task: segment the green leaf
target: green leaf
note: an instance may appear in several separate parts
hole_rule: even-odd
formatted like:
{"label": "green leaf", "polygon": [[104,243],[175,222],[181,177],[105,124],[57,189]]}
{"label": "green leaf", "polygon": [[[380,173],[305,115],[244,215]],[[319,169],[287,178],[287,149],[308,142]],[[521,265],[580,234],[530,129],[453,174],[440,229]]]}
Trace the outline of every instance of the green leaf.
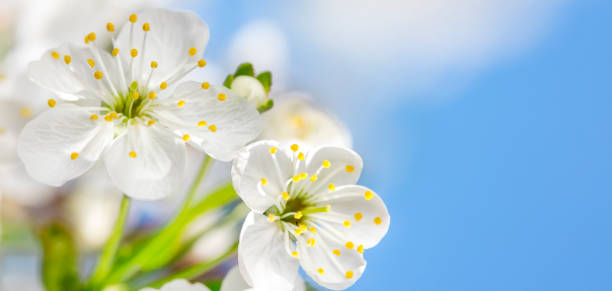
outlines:
{"label": "green leaf", "polygon": [[231,89],[231,86],[233,82],[234,76],[230,74],[230,75],[227,76],[223,83],[223,84],[226,88]]}
{"label": "green leaf", "polygon": [[272,83],[272,76],[270,71],[266,71],[259,74],[258,74],[256,78],[258,79],[263,86],[264,88],[266,93],[269,93]]}
{"label": "green leaf", "polygon": [[251,63],[243,63],[239,65],[235,72],[234,77],[237,77],[243,75],[254,77],[255,76],[253,67]]}
{"label": "green leaf", "polygon": [[57,222],[54,222],[43,227],[40,233],[40,238],[43,250],[42,271],[42,278],[46,291],[67,291],[78,290],[79,286],[79,277],[77,271],[77,253],[72,236],[66,227]]}
{"label": "green leaf", "polygon": [[263,113],[273,108],[274,102],[272,99],[268,99],[267,102],[259,106],[257,109],[260,112],[258,113]]}

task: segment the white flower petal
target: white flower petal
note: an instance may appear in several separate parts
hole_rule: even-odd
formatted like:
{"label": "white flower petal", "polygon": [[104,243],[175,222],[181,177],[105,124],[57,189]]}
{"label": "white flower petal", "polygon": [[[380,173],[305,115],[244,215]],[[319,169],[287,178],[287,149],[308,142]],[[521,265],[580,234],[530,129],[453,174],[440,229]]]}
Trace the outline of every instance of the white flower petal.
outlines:
{"label": "white flower petal", "polygon": [[267,100],[267,94],[263,86],[259,80],[254,77],[242,75],[235,78],[232,82],[231,87],[231,91],[235,93],[236,95],[247,99],[257,107],[263,105]]}
{"label": "white flower petal", "polygon": [[[104,100],[103,97],[111,95],[113,86],[118,91],[119,70],[116,63],[108,52],[93,47],[91,48],[79,47],[67,44],[64,44],[58,48],[50,50],[44,53],[40,60],[31,63],[28,69],[28,73],[32,81],[45,88],[50,90],[60,98],[66,100],[72,100],[85,99],[88,97],[94,97],[100,100]],[[93,76],[97,71],[102,73],[102,79],[97,79]],[[93,68],[90,64],[94,64]]]}
{"label": "white flower petal", "polygon": [[[349,185],[336,188],[333,193],[318,202],[332,206],[329,213],[316,214],[318,218],[328,221],[329,226],[339,233],[348,241],[352,241],[356,247],[361,244],[366,249],[373,247],[386,235],[390,224],[390,216],[384,203],[380,197],[374,192],[366,187],[355,185]],[[345,225],[345,221],[350,222]]]}
{"label": "white flower petal", "polygon": [[[252,288],[248,285],[244,279],[241,274],[238,265],[229,270],[222,282],[220,291],[273,291],[263,288]],[[303,280],[300,276],[296,276],[295,287],[290,291],[305,291],[306,289],[305,284]],[[281,291],[287,291],[285,290],[278,290]]]}
{"label": "white flower petal", "polygon": [[[209,30],[207,25],[195,14],[191,12],[176,12],[164,9],[148,9],[136,14],[138,19],[135,23],[125,22],[115,42],[115,47],[119,49],[119,54],[127,65],[132,60],[131,49],[137,49],[139,54],[133,59],[134,77],[139,83],[147,79],[151,70],[150,64],[153,60],[159,64],[151,77],[150,88],[157,87],[163,81],[169,81],[176,76],[182,75],[195,66],[203,54],[209,38]],[[150,31],[146,32],[142,29],[145,23],[149,23]],[[195,48],[196,54],[190,55],[190,49]],[[143,45],[146,34],[146,41]]]}
{"label": "white flower petal", "polygon": [[[61,186],[66,182],[81,175],[90,168],[113,138],[112,124],[90,119],[90,113],[77,107],[67,106],[58,106],[44,112],[25,126],[19,138],[17,148],[19,156],[23,162],[29,175],[41,182],[54,186]],[[78,157],[72,154],[77,153]]]}
{"label": "white flower petal", "polygon": [[128,126],[127,133],[119,138],[110,148],[105,155],[106,167],[112,182],[127,195],[136,199],[151,200],[163,198],[171,194],[180,181],[185,168],[186,151],[184,143],[180,141],[171,133],[155,125],[150,127],[138,124]]}
{"label": "white flower petal", "polygon": [[[313,247],[306,243],[306,238],[300,236],[297,244],[300,257],[300,263],[305,272],[319,284],[327,288],[335,290],[340,290],[348,288],[358,280],[365,269],[366,265],[363,255],[353,248],[350,249],[346,247],[346,242],[340,241],[329,233],[329,231],[323,228],[319,228],[317,233],[311,235],[315,242]],[[339,253],[334,254],[335,250]]]}
{"label": "white flower petal", "polygon": [[[204,285],[200,283],[193,283],[193,284],[188,281],[184,279],[176,279],[172,281],[165,284],[159,291],[209,291],[210,289]],[[151,288],[144,288],[139,291],[158,291],[157,289]]]}
{"label": "white flower petal", "polygon": [[238,258],[240,270],[243,277],[248,284],[264,290],[292,290],[298,274],[298,261],[287,254],[284,245],[284,240],[283,233],[278,227],[276,223],[272,223],[264,216],[251,211],[246,218],[241,231],[238,253]]}
{"label": "white flower petal", "polygon": [[[248,207],[261,214],[274,204],[274,199],[281,199],[281,193],[285,188],[284,184],[287,179],[292,176],[293,166],[291,161],[283,149],[279,148],[277,142],[273,141],[260,141],[251,144],[244,148],[237,156],[234,160],[231,173],[232,177],[233,185],[241,199],[246,203]],[[265,179],[266,183],[264,186],[261,179]],[[275,149],[275,153],[270,153],[271,149]]]}
{"label": "white flower petal", "polygon": [[[259,114],[253,105],[246,100],[235,95],[224,87],[211,87],[203,90],[201,83],[191,82],[186,82],[178,86],[171,97],[161,101],[165,105],[159,111],[160,120],[172,128],[177,128],[184,134],[190,134],[189,143],[203,150],[216,159],[230,161],[243,146],[257,137],[261,131],[261,123]],[[178,106],[179,102],[184,105]]]}
{"label": "white flower petal", "polygon": [[314,149],[308,153],[306,160],[306,171],[310,174],[316,174],[318,177],[312,188],[312,194],[317,194],[322,193],[326,195],[331,190],[330,183],[337,187],[343,185],[351,185],[356,183],[359,178],[363,166],[363,162],[360,156],[353,151],[347,148],[332,146],[323,146]]}

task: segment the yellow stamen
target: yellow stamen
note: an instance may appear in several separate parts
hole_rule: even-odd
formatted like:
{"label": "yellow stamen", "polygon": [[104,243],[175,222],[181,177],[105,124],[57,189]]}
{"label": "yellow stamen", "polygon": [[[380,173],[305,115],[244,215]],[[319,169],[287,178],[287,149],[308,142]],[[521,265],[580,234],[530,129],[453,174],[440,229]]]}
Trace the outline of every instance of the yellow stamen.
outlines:
{"label": "yellow stamen", "polygon": [[119,49],[118,48],[114,48],[112,51],[112,55],[115,56],[117,56],[119,52]]}
{"label": "yellow stamen", "polygon": [[206,121],[199,121],[197,125],[198,127],[202,127],[207,125]]}
{"label": "yellow stamen", "polygon": [[269,150],[270,154],[272,154],[276,153],[277,149],[276,147],[271,147]]}
{"label": "yellow stamen", "polygon": [[115,30],[114,24],[110,22],[108,23],[107,23],[106,27],[107,31],[112,32]]}
{"label": "yellow stamen", "polygon": [[302,234],[300,233],[304,232],[304,229],[298,228],[296,229],[295,229],[294,233],[297,235]]}
{"label": "yellow stamen", "polygon": [[305,157],[304,153],[300,152],[298,155],[298,159],[300,160],[304,160],[305,158]]}
{"label": "yellow stamen", "polygon": [[367,200],[371,200],[373,197],[373,192],[369,190],[367,190],[364,194],[364,198]]}
{"label": "yellow stamen", "polygon": [[184,136],[183,134],[182,140],[186,142],[190,139],[190,135],[189,134],[185,134]]}
{"label": "yellow stamen", "polygon": [[315,233],[317,232],[315,227],[311,227],[309,228],[310,232]]}
{"label": "yellow stamen", "polygon": [[294,251],[291,253],[291,257],[292,256],[296,258],[299,258],[299,256],[298,252]]}
{"label": "yellow stamen", "polygon": [[343,222],[343,225],[348,228],[348,227],[352,226],[351,225],[350,221],[346,220]]}
{"label": "yellow stamen", "polygon": [[91,59],[88,59],[87,62],[90,66],[91,67],[93,68],[95,65],[95,61]]}
{"label": "yellow stamen", "polygon": [[345,246],[345,247],[349,249],[353,249],[354,245],[352,241],[351,243],[350,241],[346,243]]}
{"label": "yellow stamen", "polygon": [[294,218],[299,220],[300,219],[304,216],[303,215],[301,211],[298,211],[294,216]]}
{"label": "yellow stamen", "polygon": [[130,52],[130,54],[133,58],[137,56],[138,54],[138,50],[136,49],[131,49]]}
{"label": "yellow stamen", "polygon": [[132,95],[133,95],[133,99],[137,100],[139,97],[139,93],[136,91],[134,91]]}
{"label": "yellow stamen", "polygon": [[51,56],[55,59],[59,59],[60,56],[59,53],[58,53],[54,51],[52,53],[51,51]]}
{"label": "yellow stamen", "polygon": [[290,195],[286,192],[281,192],[281,193],[283,200],[287,201],[290,197]]}
{"label": "yellow stamen", "polygon": [[210,86],[209,82],[204,82],[201,84],[201,88],[205,90],[209,88]]}
{"label": "yellow stamen", "polygon": [[193,48],[190,48],[188,52],[189,54],[189,55],[193,56],[197,53],[197,49],[195,47],[191,47]]}
{"label": "yellow stamen", "polygon": [[156,92],[155,91],[151,91],[148,96],[148,98],[152,100],[155,99],[156,95]]}
{"label": "yellow stamen", "polygon": [[320,268],[316,271],[320,274],[324,274],[324,270],[321,268]]}
{"label": "yellow stamen", "polygon": [[153,60],[150,64],[150,67],[153,68],[157,68],[158,66],[158,62],[154,61]]}
{"label": "yellow stamen", "polygon": [[347,173],[348,172],[350,173],[353,172],[355,170],[354,166],[350,165],[346,165],[345,169]]}
{"label": "yellow stamen", "polygon": [[204,60],[202,59],[198,61],[198,65],[200,68],[206,66],[207,62]]}
{"label": "yellow stamen", "polygon": [[48,106],[52,108],[55,107],[56,103],[57,104],[56,100],[52,99],[49,99],[47,103],[48,103]]}
{"label": "yellow stamen", "polygon": [[328,187],[329,191],[334,191],[335,190],[335,186],[332,182]]}
{"label": "yellow stamen", "polygon": [[364,251],[364,247],[363,245],[359,245],[357,248],[357,250],[359,253],[363,253]]}
{"label": "yellow stamen", "polygon": [[155,124],[155,120],[152,119],[148,121],[147,124],[149,126],[151,126]]}
{"label": "yellow stamen", "polygon": [[331,162],[329,160],[325,160],[322,162],[322,166],[326,168],[332,167],[331,166]]}
{"label": "yellow stamen", "polygon": [[317,181],[317,177],[318,179],[317,175],[313,174],[310,179],[310,181],[314,182]]}
{"label": "yellow stamen", "polygon": [[294,145],[291,145],[290,149],[295,152],[297,152],[299,148],[300,147],[296,144],[292,144]]}
{"label": "yellow stamen", "polygon": [[129,156],[132,158],[136,158],[137,155],[136,152],[132,151],[129,153]]}
{"label": "yellow stamen", "polygon": [[275,220],[275,215],[271,213],[268,215],[268,219],[270,222],[274,222]]}
{"label": "yellow stamen", "polygon": [[212,132],[216,132],[217,129],[215,125],[213,124],[214,125],[210,125],[209,128]]}
{"label": "yellow stamen", "polygon": [[226,100],[227,97],[226,94],[222,93],[219,93],[217,98],[218,98],[219,101],[223,101]]}
{"label": "yellow stamen", "polygon": [[333,254],[339,256],[341,255],[341,252],[340,251],[336,249],[337,250],[333,250]]}
{"label": "yellow stamen", "polygon": [[73,160],[77,159],[79,156],[80,155],[76,152],[72,152],[74,153],[71,153],[70,158]]}
{"label": "yellow stamen", "polygon": [[178,107],[183,107],[186,103],[184,100],[180,100],[177,104]]}
{"label": "yellow stamen", "polygon": [[98,120],[98,118],[99,118],[97,114],[93,114],[90,116],[90,120]]}
{"label": "yellow stamen", "polygon": [[382,223],[382,219],[379,217],[375,217],[373,221],[376,225],[380,225]]}
{"label": "yellow stamen", "polygon": [[97,70],[94,74],[94,77],[99,80],[100,78],[101,80],[103,76],[102,72],[98,71]]}
{"label": "yellow stamen", "polygon": [[66,64],[70,64],[71,62],[71,57],[69,55],[65,55],[64,58],[64,60]]}
{"label": "yellow stamen", "polygon": [[109,115],[112,117],[110,118],[117,118],[118,116],[117,112],[113,112],[115,111],[111,112]]}
{"label": "yellow stamen", "polygon": [[363,217],[363,214],[359,212],[358,212],[354,214],[354,217],[356,221],[360,221]]}
{"label": "yellow stamen", "polygon": [[315,245],[315,239],[313,238],[311,238],[307,240],[307,245],[311,246],[309,247],[314,247]]}
{"label": "yellow stamen", "polygon": [[90,41],[95,41],[96,39],[96,35],[93,31],[91,34],[90,32],[87,36],[87,40]]}
{"label": "yellow stamen", "polygon": [[144,23],[142,28],[144,32],[145,30],[146,32],[150,30],[150,24],[148,23]]}
{"label": "yellow stamen", "polygon": [[136,14],[132,14],[129,16],[129,20],[131,23],[135,23],[137,20],[137,16]]}
{"label": "yellow stamen", "polygon": [[109,114],[105,116],[104,119],[106,121],[111,122],[113,119],[113,117]]}
{"label": "yellow stamen", "polygon": [[352,271],[348,271],[345,273],[345,277],[348,279],[351,279],[353,276],[354,275]]}
{"label": "yellow stamen", "polygon": [[262,185],[266,185],[267,183],[267,179],[263,178],[260,179]]}
{"label": "yellow stamen", "polygon": [[164,80],[160,85],[160,89],[163,90],[167,88],[167,84]]}

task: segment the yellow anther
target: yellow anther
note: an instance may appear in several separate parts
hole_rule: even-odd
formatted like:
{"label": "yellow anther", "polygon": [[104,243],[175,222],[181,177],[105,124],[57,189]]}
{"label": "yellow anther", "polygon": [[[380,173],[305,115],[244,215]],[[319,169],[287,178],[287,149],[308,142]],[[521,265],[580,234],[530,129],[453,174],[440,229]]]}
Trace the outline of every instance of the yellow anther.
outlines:
{"label": "yellow anther", "polygon": [[293,182],[296,183],[300,181],[301,177],[299,174],[297,175],[295,175],[292,179]]}
{"label": "yellow anther", "polygon": [[155,124],[155,120],[152,119],[148,121],[147,124],[149,126],[151,126]]}
{"label": "yellow anther", "polygon": [[260,181],[262,185],[266,185],[267,183],[267,179],[263,178],[261,178]]}
{"label": "yellow anther", "polygon": [[183,107],[186,103],[184,100],[180,100],[177,104],[178,107]]}
{"label": "yellow anther", "polygon": [[354,166],[350,165],[346,165],[345,169],[347,173],[348,171],[349,173],[354,172],[355,168]]}
{"label": "yellow anther", "polygon": [[369,190],[367,190],[364,194],[364,198],[367,200],[369,200],[373,198],[373,192]]}
{"label": "yellow anther", "polygon": [[307,179],[308,175],[306,172],[304,172],[300,174],[300,179]]}
{"label": "yellow anther", "polygon": [[110,22],[108,23],[107,23],[106,27],[107,31],[112,32],[115,30],[114,24]]}
{"label": "yellow anther", "polygon": [[95,65],[95,61],[91,59],[88,59],[87,62],[90,66],[91,67],[93,68]]}
{"label": "yellow anther", "polygon": [[115,111],[112,112],[111,111],[109,115],[112,117],[110,118],[117,118],[118,116],[117,112],[113,112]]}
{"label": "yellow anther", "polygon": [[302,211],[298,211],[295,215],[294,213],[294,218],[299,220],[300,219],[303,217]]}
{"label": "yellow anther", "polygon": [[363,245],[359,245],[357,248],[357,250],[359,253],[363,253],[364,251],[364,247]]}
{"label": "yellow anther", "polygon": [[109,114],[105,116],[104,119],[106,121],[111,122],[113,119],[113,117]]}
{"label": "yellow anther", "polygon": [[320,268],[316,271],[320,274],[324,274],[324,270],[321,268]]}
{"label": "yellow anther", "polygon": [[363,217],[363,214],[359,212],[358,212],[354,214],[354,217],[356,221],[360,221]]}
{"label": "yellow anther", "polygon": [[298,159],[300,160],[304,160],[305,158],[305,157],[304,153],[300,152],[298,155]]}
{"label": "yellow anther", "polygon": [[156,92],[155,91],[151,91],[150,93],[149,91],[148,98],[152,100],[155,99],[156,96]]}
{"label": "yellow anther", "polygon": [[99,116],[97,114],[93,114],[90,116],[90,120],[98,120]]}
{"label": "yellow anther", "polygon": [[345,246],[345,247],[349,249],[353,249],[354,245],[352,241],[351,243],[350,241],[346,243]]}
{"label": "yellow anther", "polygon": [[206,121],[199,121],[197,125],[198,127],[202,127],[207,125]]}
{"label": "yellow anther", "polygon": [[305,224],[301,223],[300,222],[299,226],[301,229],[305,231],[307,228],[307,226]]}
{"label": "yellow anther", "polygon": [[59,53],[58,53],[54,51],[52,53],[51,51],[51,56],[55,59],[59,59],[60,56]]}
{"label": "yellow anther", "polygon": [[150,24],[148,23],[144,23],[142,28],[144,32],[145,31],[149,31],[150,29]]}
{"label": "yellow anther", "polygon": [[47,103],[48,103],[48,106],[52,108],[55,107],[56,103],[57,104],[56,100],[52,99],[49,99]]}
{"label": "yellow anther", "polygon": [[150,66],[152,68],[157,68],[158,66],[158,62],[154,61],[151,61]]}
{"label": "yellow anther", "polygon": [[84,35],[84,43],[87,44],[88,44],[89,41],[88,40],[87,34],[85,37]]}
{"label": "yellow anther", "polygon": [[32,112],[30,108],[26,106],[25,106],[20,109],[20,115],[25,118],[27,118],[31,116]]}
{"label": "yellow anther", "polygon": [[334,191],[335,189],[335,185],[332,183],[330,183],[328,187],[329,191]]}
{"label": "yellow anther", "polygon": [[315,227],[310,227],[309,230],[310,232],[315,233],[317,232]]}
{"label": "yellow anther", "polygon": [[268,215],[268,219],[270,222],[274,222],[275,220],[275,215],[271,213],[269,214]]}
{"label": "yellow anther", "polygon": [[130,150],[129,155],[131,158],[136,158],[137,155],[135,151],[131,151]]}
{"label": "yellow anther", "polygon": [[294,144],[290,146],[290,149],[295,152],[297,152],[299,148],[300,147],[296,144]]}
{"label": "yellow anther", "polygon": [[307,245],[311,246],[309,247],[313,247],[315,246],[315,242],[316,242],[314,238],[311,238],[307,240]]}
{"label": "yellow anther", "polygon": [[216,132],[217,129],[215,125],[213,125],[215,124],[211,125],[208,127],[210,131],[215,132]]}
{"label": "yellow anther", "polygon": [[190,135],[189,134],[185,134],[184,136],[183,134],[182,140],[186,142],[190,139]]}
{"label": "yellow anther", "polygon": [[283,200],[287,201],[290,197],[290,195],[286,192],[281,192],[281,193]]}
{"label": "yellow anther", "polygon": [[131,49],[130,52],[131,57],[133,57],[133,58],[137,56],[138,54],[138,50],[136,49]]}
{"label": "yellow anther", "polygon": [[351,279],[353,276],[354,275],[352,271],[348,271],[345,273],[345,277],[348,279]]}
{"label": "yellow anther", "polygon": [[101,80],[103,76],[102,72],[98,71],[97,70],[94,74],[94,77],[99,80],[100,78]]}
{"label": "yellow anther", "polygon": [[317,177],[318,179],[317,175],[313,174],[310,179],[310,181],[314,182],[317,181]]}
{"label": "yellow anther", "polygon": [[277,149],[276,147],[271,147],[269,150],[270,154],[272,154],[276,153]]}
{"label": "yellow anther", "polygon": [[70,158],[73,160],[77,159],[79,156],[80,155],[76,152],[72,152],[74,153],[71,153]]}
{"label": "yellow anther", "polygon": [[69,55],[65,55],[64,58],[64,60],[66,64],[70,64],[71,62],[71,57]]}
{"label": "yellow anther", "polygon": [[340,256],[341,254],[341,253],[338,249],[334,249],[332,253],[337,256]]}
{"label": "yellow anther", "polygon": [[208,82],[204,82],[201,84],[201,88],[205,90],[209,88],[210,87],[210,83]]}
{"label": "yellow anther", "polygon": [[296,258],[299,258],[299,256],[298,252],[294,251],[291,253],[291,257],[292,256]]}
{"label": "yellow anther", "polygon": [[331,162],[329,160],[325,160],[322,162],[322,166],[326,168],[332,167],[331,166]]}
{"label": "yellow anther", "polygon": [[302,233],[303,231],[304,233],[304,229],[298,228],[296,228],[294,232],[297,236],[298,235]]}
{"label": "yellow anther", "polygon": [[190,48],[188,52],[189,54],[189,55],[193,56],[197,53],[197,49],[195,47],[191,47],[193,48]]}
{"label": "yellow anther", "polygon": [[133,97],[133,99],[137,100],[139,97],[139,93],[136,91],[134,91],[132,95]]}
{"label": "yellow anther", "polygon": [[226,94],[222,93],[219,93],[217,97],[217,98],[219,101],[223,101],[226,100],[227,97]]}
{"label": "yellow anther", "polygon": [[348,227],[352,226],[351,225],[350,221],[346,220],[343,222],[343,225],[348,228]]}
{"label": "yellow anther", "polygon": [[119,52],[119,49],[118,48],[114,48],[112,51],[112,55],[115,56],[117,56]]}
{"label": "yellow anther", "polygon": [[164,80],[160,85],[160,89],[163,90],[167,88],[167,84]]}
{"label": "yellow anther", "polygon": [[129,16],[129,20],[131,23],[135,23],[137,21],[137,17],[138,18],[136,14],[132,14]]}
{"label": "yellow anther", "polygon": [[96,39],[96,34],[93,32],[89,33],[87,36],[87,40],[90,41],[95,41]]}
{"label": "yellow anther", "polygon": [[382,223],[382,219],[379,217],[375,217],[373,221],[376,225],[380,225]]}
{"label": "yellow anther", "polygon": [[198,61],[198,65],[200,68],[206,66],[207,62],[203,59],[202,59]]}

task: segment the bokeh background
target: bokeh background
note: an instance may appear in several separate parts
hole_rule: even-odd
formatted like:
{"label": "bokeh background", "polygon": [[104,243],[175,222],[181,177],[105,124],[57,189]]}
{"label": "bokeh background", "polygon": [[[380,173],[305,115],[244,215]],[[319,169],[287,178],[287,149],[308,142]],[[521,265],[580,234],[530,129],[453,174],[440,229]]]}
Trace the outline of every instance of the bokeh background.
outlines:
{"label": "bokeh background", "polygon": [[[310,93],[313,99],[344,122],[352,131],[354,147],[364,158],[365,168],[361,183],[377,190],[386,202],[393,221],[388,234],[379,246],[365,253],[368,269],[352,290],[612,290],[612,2],[601,0],[528,0],[506,1],[449,0],[257,1],[210,1],[159,2],[155,4],[196,11],[210,26],[211,37],[205,56],[210,65],[207,77],[218,82],[241,61],[252,61],[256,68],[273,70],[275,95],[294,90]],[[3,274],[36,274],[36,258],[27,256],[3,259]],[[151,214],[157,207],[153,204],[142,205]]]}

